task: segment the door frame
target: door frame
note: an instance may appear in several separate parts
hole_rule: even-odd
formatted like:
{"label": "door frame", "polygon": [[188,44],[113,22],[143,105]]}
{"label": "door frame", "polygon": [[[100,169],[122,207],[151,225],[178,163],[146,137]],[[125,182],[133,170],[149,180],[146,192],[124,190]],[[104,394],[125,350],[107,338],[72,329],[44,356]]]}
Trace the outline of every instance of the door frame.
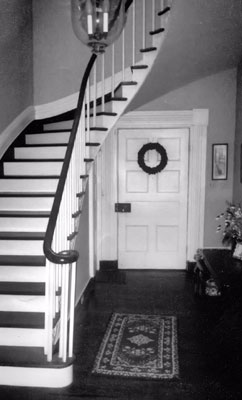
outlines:
{"label": "door frame", "polygon": [[[189,132],[189,137],[188,200],[187,243],[187,261],[194,261],[194,255],[198,247],[203,247],[204,239],[205,194],[206,174],[207,132],[209,113],[208,109],[195,109],[188,111],[141,111],[131,112],[121,117],[109,135],[106,149],[104,144],[101,151],[101,156],[97,159],[95,171],[95,176],[97,184],[96,199],[96,213],[97,217],[95,222],[97,235],[96,240],[97,245],[96,252],[96,268],[99,269],[99,260],[118,260],[118,222],[117,213],[114,212],[114,205],[118,200],[118,167],[117,163],[118,155],[118,133],[120,129],[141,129],[188,128]],[[108,161],[111,166],[108,170],[105,167],[104,161],[106,157],[109,157]],[[104,191],[108,181],[108,191]],[[107,177],[108,172],[111,176]]]}

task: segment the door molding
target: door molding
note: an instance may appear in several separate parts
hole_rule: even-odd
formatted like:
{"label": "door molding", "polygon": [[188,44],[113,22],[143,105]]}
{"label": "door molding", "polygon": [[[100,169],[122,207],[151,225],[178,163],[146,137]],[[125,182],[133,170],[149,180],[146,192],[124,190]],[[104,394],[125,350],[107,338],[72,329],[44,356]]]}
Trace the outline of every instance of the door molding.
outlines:
{"label": "door molding", "polygon": [[[198,247],[203,247],[204,239],[205,192],[206,176],[207,129],[208,123],[209,113],[207,109],[194,109],[190,111],[140,111],[127,113],[118,121],[113,130],[109,140],[107,140],[114,164],[112,169],[114,174],[110,178],[112,182],[111,189],[109,186],[109,195],[113,205],[117,200],[117,164],[116,162],[118,154],[117,141],[117,135],[119,130],[125,128],[129,129],[172,128],[188,128],[189,132],[189,159],[188,182],[188,213],[187,236],[187,261],[194,261],[194,255]],[[106,254],[105,245],[102,251],[102,256],[106,259],[117,259],[117,237],[118,233],[117,220],[117,216],[114,212],[110,212],[108,218],[110,219],[109,226],[112,226],[112,236],[116,230],[116,241],[112,243],[112,254],[110,254],[110,245]],[[107,235],[103,231],[102,225],[98,232],[102,232],[100,240]]]}

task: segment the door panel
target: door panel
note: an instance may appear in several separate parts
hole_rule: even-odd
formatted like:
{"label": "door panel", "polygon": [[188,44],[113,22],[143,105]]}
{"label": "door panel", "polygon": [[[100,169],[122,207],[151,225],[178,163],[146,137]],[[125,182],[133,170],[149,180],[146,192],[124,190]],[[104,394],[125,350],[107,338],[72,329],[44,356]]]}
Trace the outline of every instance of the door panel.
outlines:
{"label": "door panel", "polygon": [[[188,147],[189,133],[188,129],[144,129],[140,130],[120,129],[118,139],[118,202],[123,203],[127,202],[131,203],[131,213],[118,213],[118,252],[120,268],[177,268],[181,269],[185,268],[186,256],[187,202],[187,193],[188,185],[187,181],[188,167]],[[165,168],[159,174],[149,175],[140,168],[137,162],[137,155],[140,148],[147,142],[159,142],[166,150],[168,157],[168,162]],[[160,155],[153,150],[146,153],[146,164],[153,166],[158,164]]]}

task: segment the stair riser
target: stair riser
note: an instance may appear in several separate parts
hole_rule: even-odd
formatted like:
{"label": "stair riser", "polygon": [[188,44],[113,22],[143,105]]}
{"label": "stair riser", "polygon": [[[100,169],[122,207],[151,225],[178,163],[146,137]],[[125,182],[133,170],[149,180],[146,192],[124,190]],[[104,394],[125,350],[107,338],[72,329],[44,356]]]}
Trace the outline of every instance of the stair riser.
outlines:
{"label": "stair riser", "polygon": [[44,267],[34,267],[7,266],[0,266],[0,281],[5,282],[45,282],[46,280],[46,268]]}
{"label": "stair riser", "polygon": [[[125,101],[110,101],[106,103],[105,104],[104,111],[107,112],[121,113],[126,105],[127,102]],[[98,105],[97,108],[97,112],[99,112],[103,111],[102,105]],[[90,111],[90,115],[93,111],[93,110],[92,108]]]}
{"label": "stair riser", "polygon": [[44,347],[44,329],[34,329],[12,328],[0,328],[0,346],[16,346],[35,347],[33,346],[40,347]]}
{"label": "stair riser", "polygon": [[0,366],[0,385],[5,385],[21,387],[54,388],[62,388],[70,385],[73,381],[73,365],[62,368],[35,368],[4,366]]}
{"label": "stair riser", "polygon": [[44,131],[49,130],[59,130],[57,129],[64,130],[72,130],[73,120],[69,120],[67,121],[56,122],[54,123],[44,124]]}
{"label": "stair riser", "polygon": [[102,143],[105,139],[107,137],[107,133],[106,132],[98,131],[90,131],[90,140],[88,141],[93,142],[95,142]]}
{"label": "stair riser", "polygon": [[31,296],[9,295],[0,295],[0,311],[25,312],[44,312],[45,310],[45,296]]}
{"label": "stair riser", "polygon": [[101,115],[100,116],[96,116],[96,118],[92,117],[90,117],[90,124],[91,128],[93,126],[110,127],[116,122],[117,118],[117,116],[113,116]]}
{"label": "stair riser", "polygon": [[15,159],[45,159],[63,159],[65,156],[66,151],[66,147],[48,147],[40,148],[42,147],[31,148],[26,147],[22,148],[15,148],[14,151],[14,155]]}
{"label": "stair riser", "polygon": [[143,80],[145,77],[147,73],[148,69],[134,69],[132,75],[132,80],[135,81],[139,82],[143,81]]}
{"label": "stair riser", "polygon": [[17,198],[19,197],[14,198],[4,197],[5,198],[0,198],[0,209],[3,211],[50,211],[52,206],[53,201],[53,197],[41,198],[28,198],[30,197],[24,198]]}
{"label": "stair riser", "polygon": [[43,255],[43,241],[41,240],[0,240],[0,255]]}
{"label": "stair riser", "polygon": [[18,163],[12,162],[4,162],[4,174],[7,176],[11,175],[18,176],[36,176],[41,175],[47,176],[56,175],[60,175],[61,170],[63,162],[41,162],[35,161],[37,162],[16,162]]}
{"label": "stair riser", "polygon": [[53,193],[55,192],[57,187],[58,181],[57,179],[0,179],[0,193],[3,192],[18,192],[33,193],[40,192],[49,193]]}
{"label": "stair riser", "polygon": [[136,93],[137,89],[137,85],[123,85],[119,87],[117,91],[115,91],[115,96],[120,97],[125,97],[130,98]]}
{"label": "stair riser", "polygon": [[25,136],[26,140],[26,144],[34,145],[49,144],[67,144],[69,139],[70,133],[71,132],[57,132],[53,133],[35,134],[30,134]]}
{"label": "stair riser", "polygon": [[0,231],[8,232],[12,232],[16,231],[21,232],[45,232],[47,227],[48,222],[48,218],[16,218],[18,217],[4,218],[0,217]]}

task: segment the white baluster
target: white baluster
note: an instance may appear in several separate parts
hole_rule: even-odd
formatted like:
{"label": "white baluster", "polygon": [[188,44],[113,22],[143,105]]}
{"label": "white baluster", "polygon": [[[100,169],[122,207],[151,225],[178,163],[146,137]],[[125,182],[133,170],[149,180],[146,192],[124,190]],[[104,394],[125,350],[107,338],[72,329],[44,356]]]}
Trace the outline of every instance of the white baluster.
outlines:
{"label": "white baluster", "polygon": [[76,276],[76,263],[73,263],[71,266],[71,276],[70,295],[70,310],[69,329],[69,341],[68,352],[68,356],[71,357],[73,356],[73,349],[74,329],[74,322],[75,302],[75,296]]}
{"label": "white baluster", "polygon": [[101,66],[102,82],[102,87],[101,104],[101,109],[103,113],[105,109],[105,54],[104,52],[101,56],[102,65]]}
{"label": "white baluster", "polygon": [[146,47],[146,15],[145,0],[143,0],[143,4],[142,11],[143,9],[142,15],[143,13],[142,18],[142,48],[145,49]]}
{"label": "white baluster", "polygon": [[94,77],[93,75],[94,79],[94,95],[93,100],[94,104],[93,111],[93,125],[95,128],[96,124],[96,106],[97,90],[97,60],[94,65]]}
{"label": "white baluster", "polygon": [[132,65],[135,65],[136,57],[136,0],[133,0],[132,13]]}
{"label": "white baluster", "polygon": [[155,15],[156,17],[155,12],[155,0],[152,0],[152,31],[156,30],[155,29]]}
{"label": "white baluster", "polygon": [[123,29],[122,34],[122,80],[125,81],[125,29]]}
{"label": "white baluster", "polygon": [[115,85],[115,46],[116,45],[112,44],[111,52],[112,72],[111,83],[111,87],[112,97],[114,97]]}

